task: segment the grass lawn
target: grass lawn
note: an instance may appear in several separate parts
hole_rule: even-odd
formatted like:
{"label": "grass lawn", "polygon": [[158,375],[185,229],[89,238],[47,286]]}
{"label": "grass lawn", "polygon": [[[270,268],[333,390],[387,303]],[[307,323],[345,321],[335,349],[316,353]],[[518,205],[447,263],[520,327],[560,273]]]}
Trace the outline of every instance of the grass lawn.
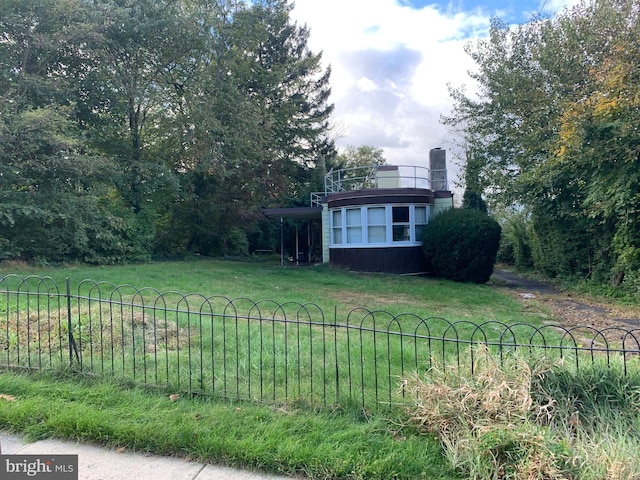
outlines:
{"label": "grass lawn", "polygon": [[409,427],[401,428],[392,416],[369,416],[357,411],[318,412],[294,406],[282,407],[187,398],[172,401],[167,394],[103,381],[44,375],[31,376],[3,373],[0,377],[0,394],[14,396],[13,402],[0,399],[0,429],[24,433],[32,439],[53,437],[80,441],[162,455],[184,457],[194,460],[277,473],[283,475],[303,475],[311,478],[404,479],[451,479],[457,476],[447,464],[438,441],[434,437],[422,436]]}
{"label": "grass lawn", "polygon": [[[23,432],[34,438],[54,436],[226,464],[260,469],[285,474],[303,474],[313,478],[455,478],[455,473],[447,466],[441,446],[435,438],[420,435],[403,423],[401,410],[368,412],[358,409],[341,409],[318,412],[302,405],[290,405],[283,409],[265,405],[185,398],[171,403],[168,392],[147,391],[118,383],[65,377],[27,376],[4,373],[0,377],[0,394],[14,396],[16,401],[0,401],[0,428]],[[378,274],[360,274],[320,267],[283,268],[276,262],[233,262],[199,259],[189,262],[170,262],[108,267],[69,266],[62,268],[4,264],[0,268],[0,274],[51,276],[63,291],[67,276],[75,286],[84,279],[185,293],[196,292],[205,296],[222,295],[231,298],[269,299],[279,303],[292,302],[316,304],[326,312],[338,312],[339,318],[360,307],[398,314],[408,312],[424,317],[437,316],[452,321],[463,320],[480,323],[491,319],[507,323],[539,323],[546,317],[540,312],[525,311],[519,303],[488,285],[461,284],[415,276],[394,276]]]}
{"label": "grass lawn", "polygon": [[333,269],[325,265],[309,267],[282,267],[276,262],[237,262],[203,259],[189,262],[162,262],[121,266],[92,267],[80,265],[61,268],[29,267],[22,265],[0,264],[0,276],[8,274],[50,276],[63,290],[66,277],[76,284],[85,279],[132,285],[137,288],[152,287],[162,292],[173,291],[185,294],[195,292],[205,296],[222,295],[232,299],[243,297],[256,301],[267,299],[280,303],[291,302],[316,304],[330,313],[335,308],[344,315],[354,308],[364,307],[370,310],[386,310],[394,314],[409,312],[423,317],[438,316],[451,321],[466,320],[477,322],[496,319],[506,323],[515,323],[524,321],[540,322],[544,315],[526,311],[520,303],[487,285],[465,284],[416,276],[356,273]]}

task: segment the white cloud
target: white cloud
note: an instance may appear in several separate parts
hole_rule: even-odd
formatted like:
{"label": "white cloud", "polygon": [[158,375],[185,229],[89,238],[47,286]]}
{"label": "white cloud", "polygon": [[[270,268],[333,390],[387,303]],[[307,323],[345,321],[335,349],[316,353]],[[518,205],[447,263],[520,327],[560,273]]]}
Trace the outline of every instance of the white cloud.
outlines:
{"label": "white cloud", "polygon": [[361,77],[361,78],[356,81],[356,87],[361,91],[368,92],[373,91],[379,89],[375,82],[368,78],[364,76]]}
{"label": "white cloud", "polygon": [[[449,114],[452,106],[447,84],[458,87],[472,83],[466,72],[475,67],[463,48],[468,41],[488,35],[491,17],[499,10],[480,8],[465,12],[450,6],[443,10],[434,5],[412,7],[395,0],[295,0],[292,18],[310,28],[309,48],[315,52],[322,52],[325,66],[332,65],[332,101],[335,105],[334,122],[344,134],[337,142],[338,147],[368,145],[383,148],[386,159],[392,164],[427,165],[429,149],[436,147],[452,149],[451,134],[440,122],[441,115]],[[547,0],[548,4],[525,1],[520,10],[532,12],[536,9],[555,12],[570,2],[574,3],[579,0]],[[459,169],[449,152],[448,156],[449,178],[452,186]]]}
{"label": "white cloud", "polygon": [[[389,0],[296,0],[292,16],[300,24],[307,24],[311,32],[309,44],[312,51],[323,52],[324,63],[332,67],[332,101],[336,105],[334,121],[346,131],[345,135],[337,140],[337,146],[358,145],[372,145],[382,148],[388,161],[394,164],[427,165],[429,149],[436,147],[447,147],[448,132],[439,122],[441,114],[448,114],[451,106],[446,83],[457,86],[468,82],[467,71],[472,65],[463,48],[467,40],[486,34],[490,21],[489,16],[478,13],[443,13],[433,6],[414,8]],[[450,177],[455,174],[453,162],[449,161]]]}
{"label": "white cloud", "polygon": [[565,9],[568,9],[579,4],[581,0],[541,0],[540,8],[543,13],[554,14],[559,12]]}

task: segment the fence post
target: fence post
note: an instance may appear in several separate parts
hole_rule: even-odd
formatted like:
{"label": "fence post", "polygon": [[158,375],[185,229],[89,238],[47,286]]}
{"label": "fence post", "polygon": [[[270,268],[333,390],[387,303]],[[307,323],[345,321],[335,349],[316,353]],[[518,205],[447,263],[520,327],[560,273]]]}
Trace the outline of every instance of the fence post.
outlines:
{"label": "fence post", "polygon": [[[340,378],[339,360],[338,341],[338,314],[337,305],[334,305],[334,316],[333,323],[334,339],[333,337],[334,345],[335,369],[336,395],[336,404],[339,404],[340,398],[340,384],[339,386]],[[349,334],[347,328],[347,335]]]}
{"label": "fence post", "polygon": [[73,364],[73,350],[74,340],[72,330],[71,307],[71,302],[70,281],[69,277],[66,277],[66,288],[67,310],[68,329],[69,345],[69,358],[70,366],[74,365]]}
{"label": "fence post", "polygon": [[81,368],[81,364],[78,350],[72,330],[71,298],[70,283],[69,276],[66,279],[66,288],[67,308],[68,326],[69,348],[69,356],[70,366],[74,365],[73,364],[73,354],[75,353],[76,360]]}

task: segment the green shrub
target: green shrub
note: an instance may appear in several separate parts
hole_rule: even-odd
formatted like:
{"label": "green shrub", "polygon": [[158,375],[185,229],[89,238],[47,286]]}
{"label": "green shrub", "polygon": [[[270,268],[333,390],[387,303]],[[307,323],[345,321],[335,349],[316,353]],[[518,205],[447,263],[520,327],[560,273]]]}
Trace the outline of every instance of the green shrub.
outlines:
{"label": "green shrub", "polygon": [[502,213],[499,220],[502,230],[500,245],[497,255],[497,261],[503,263],[515,266],[520,269],[529,269],[533,267],[532,244],[533,235],[530,217],[527,211],[508,211]]}
{"label": "green shrub", "polygon": [[483,283],[489,280],[493,270],[500,241],[501,227],[496,221],[480,211],[468,209],[450,209],[439,214],[426,226],[423,238],[423,251],[431,268],[432,273],[437,276],[457,281],[466,282]]}

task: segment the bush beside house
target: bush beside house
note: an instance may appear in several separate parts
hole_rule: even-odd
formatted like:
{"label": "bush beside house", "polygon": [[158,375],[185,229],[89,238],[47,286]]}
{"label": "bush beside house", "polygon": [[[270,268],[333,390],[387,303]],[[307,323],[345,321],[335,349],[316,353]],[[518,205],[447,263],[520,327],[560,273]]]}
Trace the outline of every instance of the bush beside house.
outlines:
{"label": "bush beside house", "polygon": [[431,273],[436,276],[462,282],[484,283],[488,281],[493,271],[501,235],[501,227],[496,221],[481,211],[469,209],[449,209],[439,214],[426,225],[423,238],[423,250],[430,268]]}

